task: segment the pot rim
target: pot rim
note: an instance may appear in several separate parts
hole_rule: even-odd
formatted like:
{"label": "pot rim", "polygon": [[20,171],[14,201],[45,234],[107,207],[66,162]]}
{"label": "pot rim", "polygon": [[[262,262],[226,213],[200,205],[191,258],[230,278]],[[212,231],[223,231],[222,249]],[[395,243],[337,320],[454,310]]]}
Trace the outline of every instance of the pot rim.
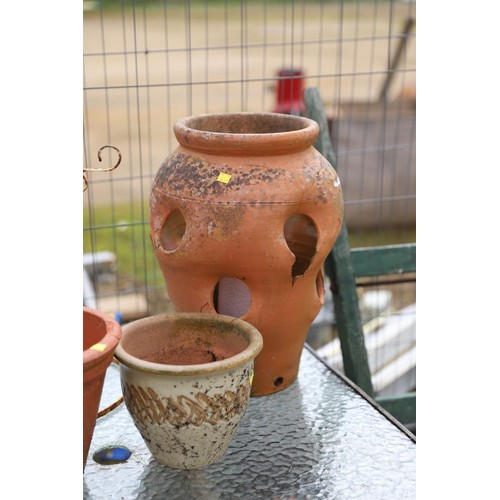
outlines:
{"label": "pot rim", "polygon": [[[219,113],[193,115],[178,119],[174,126],[174,133],[180,145],[191,149],[219,155],[250,154],[257,156],[265,156],[296,152],[305,150],[313,145],[319,133],[319,126],[315,120],[302,116],[265,112],[227,112]],[[224,119],[231,122],[234,130],[236,120],[244,120],[247,125],[260,119],[272,122],[276,125],[276,130],[240,133],[231,131],[221,131],[220,121]],[[204,129],[199,127],[200,122],[219,122],[219,127],[211,127],[219,130]]]}
{"label": "pot rim", "polygon": [[[119,363],[131,368],[146,372],[178,376],[184,376],[204,374],[213,374],[226,371],[246,364],[253,360],[261,352],[263,345],[263,338],[260,332],[249,323],[239,318],[213,313],[165,313],[147,317],[136,320],[123,326],[123,335],[113,354]],[[192,319],[196,321],[204,321],[228,323],[247,332],[250,338],[250,343],[244,350],[237,354],[223,360],[207,363],[188,365],[177,365],[158,363],[143,360],[128,353],[123,346],[123,341],[140,327],[144,325],[150,325],[173,322],[179,319]]]}
{"label": "pot rim", "polygon": [[87,370],[99,362],[112,354],[122,337],[122,329],[119,323],[109,315],[95,309],[83,306],[83,315],[91,315],[103,321],[106,328],[105,334],[94,346],[99,344],[99,348],[92,348],[92,346],[83,351],[83,360],[84,370]]}

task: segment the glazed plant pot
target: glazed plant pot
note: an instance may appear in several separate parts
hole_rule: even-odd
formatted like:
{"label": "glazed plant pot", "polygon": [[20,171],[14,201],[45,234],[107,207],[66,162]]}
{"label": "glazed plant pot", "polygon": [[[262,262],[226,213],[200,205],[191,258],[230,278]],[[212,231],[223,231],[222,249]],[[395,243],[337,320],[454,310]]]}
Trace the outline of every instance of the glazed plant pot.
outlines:
{"label": "glazed plant pot", "polygon": [[113,359],[114,351],[121,338],[122,332],[121,327],[118,322],[102,312],[83,306],[83,469],[85,467],[98,413],[106,371]]}
{"label": "glazed plant pot", "polygon": [[261,334],[251,325],[239,319],[222,315],[198,313],[175,313],[144,318],[123,326],[123,337],[115,352],[115,356],[120,363],[121,384],[125,403],[135,425],[153,456],[159,462],[174,469],[201,469],[217,461],[225,454],[248,404],[252,384],[254,359],[261,350],[263,342]]}
{"label": "glazed plant pot", "polygon": [[169,296],[177,312],[215,312],[240,318],[254,325],[264,337],[264,348],[256,360],[252,396],[267,395],[286,388],[296,380],[301,354],[308,330],[324,303],[323,264],[340,231],[343,218],[343,203],[340,182],[334,169],[313,146],[319,131],[317,123],[304,117],[272,113],[224,113],[183,118],[175,124],[174,130],[179,146],[164,162],[157,172],[150,198],[150,233],[154,251],[164,277]]}

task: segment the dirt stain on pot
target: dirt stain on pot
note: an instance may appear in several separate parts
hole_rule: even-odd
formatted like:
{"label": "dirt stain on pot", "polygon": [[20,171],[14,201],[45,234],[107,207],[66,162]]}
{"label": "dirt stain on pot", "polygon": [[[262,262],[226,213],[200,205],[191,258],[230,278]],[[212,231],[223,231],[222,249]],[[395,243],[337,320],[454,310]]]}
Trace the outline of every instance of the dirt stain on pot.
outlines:
{"label": "dirt stain on pot", "polygon": [[220,171],[215,174],[216,167],[208,161],[203,159],[179,153],[176,153],[169,157],[161,166],[155,178],[153,189],[157,189],[166,193],[174,193],[183,197],[195,198],[210,195],[216,195],[224,192],[227,184],[216,181]]}
{"label": "dirt stain on pot", "polygon": [[245,188],[274,182],[287,175],[284,170],[256,165],[247,165],[243,168],[234,169],[224,166],[224,174],[230,177],[229,182],[222,182],[218,180],[221,173],[221,165],[212,163],[205,159],[181,153],[174,153],[161,166],[156,175],[153,188],[163,192],[189,198],[210,197],[215,198],[219,195],[231,191],[239,191]]}
{"label": "dirt stain on pot", "polygon": [[233,234],[237,232],[242,225],[246,209],[241,205],[227,205],[215,205],[211,206],[207,218],[207,232],[209,236],[214,238],[217,240],[223,240],[228,238]]}

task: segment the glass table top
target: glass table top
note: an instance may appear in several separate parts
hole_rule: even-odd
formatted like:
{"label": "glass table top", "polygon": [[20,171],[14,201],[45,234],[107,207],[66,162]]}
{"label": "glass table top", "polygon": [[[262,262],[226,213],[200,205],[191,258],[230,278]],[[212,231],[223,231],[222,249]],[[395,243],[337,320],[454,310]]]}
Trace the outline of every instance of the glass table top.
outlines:
{"label": "glass table top", "polygon": [[[407,499],[416,497],[416,444],[413,436],[397,425],[341,376],[327,367],[307,345],[302,352],[298,380],[285,390],[272,395],[252,398],[226,454],[219,462],[201,470],[183,471],[171,469],[154,460],[133,423],[124,402],[97,420],[83,478],[83,499],[201,499],[205,500],[240,499],[250,500],[305,499]],[[108,371],[101,401],[101,410],[121,398],[119,367],[113,363]],[[121,445],[133,452],[127,461],[112,465],[102,465],[93,460],[94,452],[105,447]]]}

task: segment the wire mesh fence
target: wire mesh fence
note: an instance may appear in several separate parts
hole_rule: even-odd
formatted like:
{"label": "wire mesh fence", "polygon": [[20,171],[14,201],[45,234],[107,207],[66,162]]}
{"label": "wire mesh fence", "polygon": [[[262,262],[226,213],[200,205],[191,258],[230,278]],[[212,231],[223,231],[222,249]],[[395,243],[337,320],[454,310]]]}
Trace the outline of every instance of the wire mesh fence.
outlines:
{"label": "wire mesh fence", "polygon": [[[415,114],[416,48],[415,3],[411,1],[272,1],[268,0],[110,1],[84,1],[83,40],[83,113],[84,165],[88,186],[84,193],[84,304],[109,312],[125,321],[152,314],[173,310],[160,272],[150,246],[148,216],[149,195],[154,175],[165,157],[178,146],[172,131],[175,120],[189,115],[233,111],[275,111],[301,114],[301,91],[307,86],[318,86],[326,108],[344,192],[346,221],[350,231],[351,247],[415,241]],[[401,310],[415,302],[415,283],[405,283],[392,287],[390,310]],[[118,153],[121,157],[119,167],[105,173],[92,170],[116,165]],[[332,339],[310,336],[320,346]]]}

